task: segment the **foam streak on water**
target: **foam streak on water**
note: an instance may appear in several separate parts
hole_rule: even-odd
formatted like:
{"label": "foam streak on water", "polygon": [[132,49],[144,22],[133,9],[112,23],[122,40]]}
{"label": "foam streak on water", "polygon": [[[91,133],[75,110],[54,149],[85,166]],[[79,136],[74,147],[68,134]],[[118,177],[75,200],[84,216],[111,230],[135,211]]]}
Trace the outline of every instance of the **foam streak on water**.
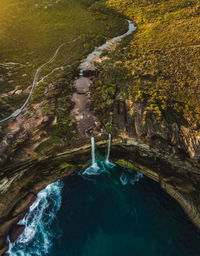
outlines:
{"label": "foam streak on water", "polygon": [[25,229],[21,236],[13,244],[9,243],[9,250],[8,252],[10,256],[39,256],[47,254],[52,246],[52,242],[53,234],[50,227],[52,222],[61,206],[61,193],[63,185],[62,181],[58,181],[49,185],[43,190],[39,193],[37,199],[30,208],[30,211],[26,215],[23,220],[21,220],[18,224],[25,225]]}
{"label": "foam streak on water", "polygon": [[143,174],[139,172],[136,172],[136,175],[133,177],[124,172],[123,172],[120,177],[121,184],[123,185],[127,185],[128,183],[132,185],[133,185],[137,182],[142,178],[143,178]]}

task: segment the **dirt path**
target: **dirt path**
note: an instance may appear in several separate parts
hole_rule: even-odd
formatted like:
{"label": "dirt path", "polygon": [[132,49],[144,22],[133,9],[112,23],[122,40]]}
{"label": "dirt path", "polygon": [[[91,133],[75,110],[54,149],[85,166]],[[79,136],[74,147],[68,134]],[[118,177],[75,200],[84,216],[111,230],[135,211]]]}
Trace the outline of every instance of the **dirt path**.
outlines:
{"label": "dirt path", "polygon": [[[80,38],[80,36],[69,42],[61,44],[57,49],[54,54],[52,58],[45,63],[40,66],[36,71],[35,76],[34,74],[34,79],[32,84],[31,89],[27,98],[23,105],[18,109],[16,110],[11,114],[5,118],[1,120],[0,119],[0,123],[2,123],[14,117],[17,117],[22,111],[26,106],[30,100],[31,97],[36,86],[39,82],[44,80],[49,74],[44,77],[38,82],[39,75],[42,69],[46,66],[54,61],[58,54],[61,48],[65,45],[69,43],[75,42],[76,40]],[[50,74],[55,72],[57,70],[63,68],[61,67],[60,67],[53,70],[52,70]],[[16,64],[14,63],[6,63],[9,64]]]}

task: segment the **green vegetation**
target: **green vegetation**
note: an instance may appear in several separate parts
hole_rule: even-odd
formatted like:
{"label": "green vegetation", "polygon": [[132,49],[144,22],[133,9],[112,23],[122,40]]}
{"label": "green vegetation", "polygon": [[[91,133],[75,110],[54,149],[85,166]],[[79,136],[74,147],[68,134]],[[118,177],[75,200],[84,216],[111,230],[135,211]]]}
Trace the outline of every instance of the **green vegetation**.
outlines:
{"label": "green vegetation", "polygon": [[[9,113],[23,102],[27,94],[24,90],[31,84],[36,69],[53,55],[58,46],[66,42],[54,62],[41,71],[40,77],[50,74],[46,79],[38,84],[31,99],[29,106],[30,113],[33,105],[42,102],[42,114],[56,118],[56,122],[51,122],[45,129],[47,140],[41,143],[35,151],[39,152],[44,151],[63,143],[69,143],[74,137],[75,125],[70,116],[70,112],[73,107],[71,96],[74,90],[73,83],[80,61],[98,45],[102,44],[107,39],[123,33],[128,28],[123,16],[125,16],[134,21],[138,30],[132,35],[125,37],[113,52],[104,51],[104,60],[99,65],[99,74],[94,80],[92,88],[91,107],[102,119],[108,131],[111,132],[111,125],[114,105],[117,99],[129,102],[130,106],[134,102],[140,102],[145,106],[144,119],[155,118],[159,121],[164,118],[169,123],[177,122],[198,129],[200,121],[200,89],[199,85],[200,55],[200,34],[199,30],[200,8],[200,2],[192,0],[140,0],[38,0],[2,0],[0,4],[0,55],[1,59],[0,68],[0,114],[3,116]],[[2,96],[2,94],[13,90],[17,86],[24,91],[20,95]],[[31,114],[27,113],[25,118],[30,118]]]}
{"label": "green vegetation", "polygon": [[68,169],[69,167],[73,167],[73,165],[66,162],[62,163],[61,163],[59,167],[62,169]]}
{"label": "green vegetation", "polygon": [[35,150],[35,152],[39,153],[45,150],[46,151],[52,149],[55,145],[59,145],[61,142],[60,138],[56,137],[50,137],[50,138],[41,143]]}
{"label": "green vegetation", "polygon": [[[103,0],[97,2],[94,0],[1,0],[0,5],[0,94],[9,92],[17,86],[23,90],[31,85],[36,69],[42,64],[46,62],[52,57],[59,45],[66,43],[60,51],[54,62],[43,69],[39,77],[41,77],[50,73],[55,68],[61,67],[50,75],[45,81],[50,82],[66,76],[69,66],[77,67],[79,62],[90,52],[108,38],[118,35],[119,30],[124,31],[127,26],[123,26],[124,22],[113,10],[103,5]],[[10,104],[10,109],[7,107],[6,113],[1,106],[1,117],[5,116],[8,112],[12,113],[12,107],[15,107],[15,99]],[[33,96],[35,101],[39,102],[41,97],[41,92],[37,100],[37,94]]]}
{"label": "green vegetation", "polygon": [[46,82],[40,82],[36,87],[33,95],[31,99],[32,104],[33,103],[37,103],[41,101],[42,101],[42,100],[44,96],[46,86],[47,88],[48,83]]}
{"label": "green vegetation", "polygon": [[[47,62],[52,57],[56,50],[61,44],[65,43],[52,63],[42,69],[38,80],[44,77],[37,85],[34,91],[25,114],[24,115],[25,119],[33,118],[37,118],[38,114],[34,107],[38,104],[44,115],[50,118],[47,124],[42,125],[38,128],[36,137],[40,136],[41,142],[35,150],[36,153],[49,152],[64,145],[68,144],[74,139],[75,127],[74,121],[70,116],[70,112],[73,107],[71,97],[74,90],[73,82],[77,74],[78,68],[80,61],[84,58],[97,46],[103,44],[106,40],[126,31],[127,25],[124,19],[123,15],[119,14],[111,8],[106,7],[104,0],[97,1],[93,0],[2,0],[0,4],[0,103],[0,118],[7,116],[23,104],[28,94],[28,90],[25,91],[32,83],[35,72],[40,65]],[[17,88],[20,94],[8,93]],[[1,137],[3,132],[3,126],[0,127]]]}
{"label": "green vegetation", "polygon": [[124,38],[122,42],[117,46],[115,50],[111,52],[107,51],[102,54],[102,57],[107,54],[107,58],[98,65],[98,69],[99,71],[98,75],[94,80],[92,88],[91,87],[92,92],[92,96],[91,101],[92,107],[97,114],[100,115],[104,122],[106,128],[108,132],[111,132],[112,128],[111,122],[111,118],[113,113],[114,102],[118,99],[126,100],[128,97],[128,85],[132,85],[133,78],[131,73],[127,68],[125,64],[126,53],[125,50],[127,45],[132,37],[133,36],[129,36]]}
{"label": "green vegetation", "polygon": [[115,163],[123,167],[138,171],[139,171],[139,170],[134,164],[124,160],[125,159],[120,159],[116,162]]}
{"label": "green vegetation", "polygon": [[[123,40],[122,44],[115,52],[110,55],[111,59],[101,64],[103,68],[100,73],[99,78],[100,82],[96,80],[93,98],[94,102],[97,94],[99,102],[93,104],[98,113],[103,107],[112,110],[113,106],[114,93],[120,98],[127,98],[131,102],[140,102],[146,105],[146,116],[152,115],[160,121],[163,117],[170,123],[177,121],[178,123],[195,127],[199,127],[200,117],[200,88],[199,84],[200,56],[200,32],[199,28],[200,10],[200,2],[192,0],[165,0],[161,1],[153,0],[106,0],[107,6],[111,7],[125,15],[136,23],[137,29],[136,33],[128,39]],[[114,68],[119,67],[121,71],[116,72],[113,77],[109,77],[110,72],[109,67]],[[101,81],[102,83],[102,89],[96,87]],[[102,76],[106,77],[103,81]],[[116,80],[119,81],[116,86]],[[113,80],[115,75],[115,82]]]}

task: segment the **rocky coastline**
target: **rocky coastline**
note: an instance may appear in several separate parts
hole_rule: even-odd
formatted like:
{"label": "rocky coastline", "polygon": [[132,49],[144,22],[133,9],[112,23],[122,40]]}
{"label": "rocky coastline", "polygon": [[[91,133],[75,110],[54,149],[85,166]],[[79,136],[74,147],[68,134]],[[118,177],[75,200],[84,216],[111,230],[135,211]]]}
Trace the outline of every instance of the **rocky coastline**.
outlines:
{"label": "rocky coastline", "polygon": [[[63,177],[86,167],[90,162],[90,144],[85,144],[84,146],[68,150],[55,156],[38,161],[27,162],[23,165],[7,168],[6,172],[8,181],[1,186],[1,218],[0,222],[1,230],[0,238],[1,246],[0,255],[4,255],[7,250],[6,239],[8,234],[13,233],[13,237],[17,238],[16,234],[20,234],[19,229],[22,230],[22,226],[16,229],[16,224],[25,214],[37,196],[37,193],[47,185]],[[161,152],[157,149],[150,149],[148,144],[140,142],[133,137],[125,136],[122,134],[114,138],[112,142],[111,159],[114,163],[118,161],[123,166],[135,169],[139,169],[142,173],[155,181],[160,183],[161,187],[175,199],[182,207],[194,223],[200,228],[200,211],[199,206],[200,198],[198,192],[200,180],[199,164],[189,159],[182,160],[169,154]],[[96,146],[100,152],[105,153],[107,144],[107,140],[103,140],[99,139]],[[15,182],[12,181],[15,176]]]}
{"label": "rocky coastline", "polygon": [[[113,135],[111,154],[111,160],[125,166],[133,169],[137,168],[148,177],[160,183],[161,187],[175,199],[182,207],[194,223],[200,228],[200,195],[199,191],[200,183],[200,138],[195,131],[176,122],[169,124],[165,119],[157,120],[151,117],[146,118],[147,107],[142,103],[128,101],[120,99],[116,97],[112,114],[111,113],[112,137]],[[4,135],[1,141],[0,150],[0,163],[1,167],[0,178],[0,256],[5,255],[8,248],[6,242],[7,235],[12,233],[14,237],[13,240],[23,231],[23,227],[16,225],[19,220],[23,218],[30,206],[36,198],[39,191],[52,182],[74,172],[85,168],[90,162],[90,139],[88,135],[83,134],[69,143],[61,142],[62,145],[57,152],[57,147],[52,151],[37,154],[33,151],[41,141],[43,130],[50,123],[56,122],[56,118],[51,115],[46,115],[42,113],[41,108],[43,102],[34,105],[34,111],[37,111],[37,115],[27,120],[22,116],[18,116],[15,120],[10,120],[8,126],[3,130]],[[100,116],[96,116],[97,119],[104,128],[104,132],[95,128],[96,146],[100,152],[104,153],[107,145],[107,136],[109,131],[106,131],[106,125]],[[49,84],[46,89],[47,94],[57,89],[55,85]],[[93,73],[88,72],[89,76],[88,79],[93,79]],[[94,127],[89,131],[93,133]]]}

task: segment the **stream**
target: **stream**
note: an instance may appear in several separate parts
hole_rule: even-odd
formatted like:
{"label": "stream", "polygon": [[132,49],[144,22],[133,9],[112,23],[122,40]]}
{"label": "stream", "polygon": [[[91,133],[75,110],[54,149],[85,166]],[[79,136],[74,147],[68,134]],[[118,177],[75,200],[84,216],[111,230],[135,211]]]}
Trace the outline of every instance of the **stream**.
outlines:
{"label": "stream", "polygon": [[77,91],[73,94],[72,99],[75,105],[71,112],[71,116],[76,120],[77,130],[79,137],[84,137],[91,133],[96,136],[101,136],[102,133],[104,133],[104,129],[101,123],[90,108],[90,87],[92,84],[91,78],[86,76],[86,73],[90,73],[95,72],[96,68],[95,64],[100,60],[100,57],[104,50],[109,49],[116,44],[122,39],[127,36],[132,34],[136,29],[133,23],[128,20],[128,31],[122,35],[113,38],[109,40],[101,46],[96,48],[93,52],[88,55],[86,59],[82,61],[79,67],[79,77],[75,80],[74,85]]}
{"label": "stream", "polygon": [[[127,256],[200,256],[200,236],[198,231],[188,218],[176,201],[163,191],[159,185],[136,170],[130,170],[109,162],[109,158],[111,142],[111,138],[109,135],[108,150],[105,158],[97,152],[95,156],[95,142],[93,137],[91,138],[92,150],[92,165],[88,168],[49,185],[39,193],[37,199],[30,208],[30,210],[19,224],[25,225],[25,230],[14,243],[10,242],[8,237],[9,248],[8,255],[13,256]],[[89,88],[92,82],[88,77],[84,76],[85,71],[94,71],[96,62],[103,50],[110,47],[126,36],[130,35],[135,29],[134,24],[129,21],[129,28],[127,33],[110,40],[90,54],[80,65],[80,75],[75,82],[76,91],[73,96],[75,106],[71,114],[77,120],[79,135],[84,136],[88,129],[96,127],[103,132],[98,120],[90,110],[89,106],[90,96]]]}

